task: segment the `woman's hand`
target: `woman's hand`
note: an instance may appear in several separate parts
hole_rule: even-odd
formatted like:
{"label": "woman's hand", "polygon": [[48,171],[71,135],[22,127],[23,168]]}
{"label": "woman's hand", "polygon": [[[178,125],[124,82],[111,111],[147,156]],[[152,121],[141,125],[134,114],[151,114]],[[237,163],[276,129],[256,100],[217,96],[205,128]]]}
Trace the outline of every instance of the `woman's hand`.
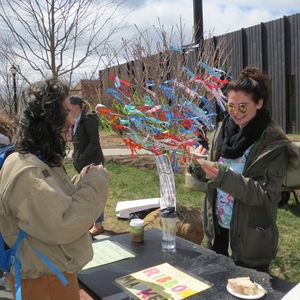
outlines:
{"label": "woman's hand", "polygon": [[91,164],[87,169],[87,174],[91,169],[95,168],[100,169],[98,170],[102,169],[106,170],[102,164],[103,163],[96,165],[95,164]]}
{"label": "woman's hand", "polygon": [[207,157],[207,152],[208,152],[206,148],[204,148],[201,144],[199,147],[195,149],[192,155],[192,159],[195,165],[200,165],[200,162],[199,164],[198,159],[202,158],[206,159]]}
{"label": "woman's hand", "polygon": [[202,166],[203,171],[204,171],[209,178],[213,180],[213,179],[217,178],[219,171],[217,166],[215,165],[217,164],[212,164],[204,161],[201,166]]}
{"label": "woman's hand", "polygon": [[[201,165],[201,166],[203,170],[210,179],[215,179],[218,175],[219,171],[217,166],[212,162],[207,162],[205,161],[207,157],[207,149],[200,145],[199,147],[195,149],[194,153],[192,155],[192,159],[196,166],[197,165]],[[198,161],[202,158],[201,162]]]}

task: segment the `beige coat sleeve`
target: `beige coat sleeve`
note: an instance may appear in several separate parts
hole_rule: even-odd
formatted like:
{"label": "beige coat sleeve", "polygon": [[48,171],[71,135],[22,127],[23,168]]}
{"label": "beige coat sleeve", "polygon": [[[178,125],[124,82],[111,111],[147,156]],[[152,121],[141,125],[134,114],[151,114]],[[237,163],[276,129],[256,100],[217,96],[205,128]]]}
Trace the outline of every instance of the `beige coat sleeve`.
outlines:
{"label": "beige coat sleeve", "polygon": [[107,200],[110,178],[109,174],[104,170],[93,169],[87,174],[80,174],[76,186],[73,185],[63,168],[50,168],[43,163],[42,167],[38,166],[29,166],[19,169],[11,178],[7,183],[2,196],[8,214],[11,214],[17,221],[18,226],[32,236],[46,243],[53,244],[67,244],[76,240],[84,234],[103,211]]}

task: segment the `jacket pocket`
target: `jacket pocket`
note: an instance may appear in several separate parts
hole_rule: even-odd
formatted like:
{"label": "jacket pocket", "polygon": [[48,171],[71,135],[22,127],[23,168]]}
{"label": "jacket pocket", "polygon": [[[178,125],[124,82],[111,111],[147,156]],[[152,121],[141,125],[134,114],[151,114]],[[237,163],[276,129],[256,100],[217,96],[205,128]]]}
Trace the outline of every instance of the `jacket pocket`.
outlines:
{"label": "jacket pocket", "polygon": [[66,260],[67,265],[68,264],[73,262],[73,257],[68,253],[64,247],[60,245],[61,246],[59,246],[62,251],[63,254]]}
{"label": "jacket pocket", "polygon": [[[264,173],[262,185],[265,188],[271,189],[275,189],[277,191],[279,190],[281,186],[284,179],[286,173],[284,169],[280,166],[274,167],[276,166],[272,166],[264,169]],[[275,184],[275,186],[273,186],[273,187],[268,184],[272,182],[272,180]]]}
{"label": "jacket pocket", "polygon": [[259,226],[255,228],[248,227],[247,234],[244,235],[242,243],[243,246],[241,250],[241,255],[245,263],[249,263],[250,261],[257,265],[261,264],[261,265],[269,263],[276,255],[277,251],[278,232],[275,226],[271,226],[267,228],[263,228]]}

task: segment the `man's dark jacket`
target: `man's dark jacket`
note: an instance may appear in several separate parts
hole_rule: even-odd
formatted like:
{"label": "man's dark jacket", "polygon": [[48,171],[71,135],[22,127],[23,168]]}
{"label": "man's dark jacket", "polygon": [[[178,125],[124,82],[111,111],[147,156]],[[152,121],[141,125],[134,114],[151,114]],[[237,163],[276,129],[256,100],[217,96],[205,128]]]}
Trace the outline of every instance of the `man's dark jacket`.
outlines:
{"label": "man's dark jacket", "polygon": [[100,145],[99,130],[99,126],[100,120],[95,112],[88,112],[85,110],[83,110],[74,135],[73,138],[74,149],[72,157],[73,157],[73,163],[75,168],[78,173],[86,166],[93,163],[96,164],[104,163],[104,158],[102,150]]}

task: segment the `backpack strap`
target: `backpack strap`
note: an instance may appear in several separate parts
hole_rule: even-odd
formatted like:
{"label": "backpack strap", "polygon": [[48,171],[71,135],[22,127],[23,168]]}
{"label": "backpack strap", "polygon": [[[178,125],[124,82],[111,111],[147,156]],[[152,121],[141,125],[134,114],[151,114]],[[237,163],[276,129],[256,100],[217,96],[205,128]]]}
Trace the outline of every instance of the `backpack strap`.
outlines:
{"label": "backpack strap", "polygon": [[16,241],[12,248],[11,264],[12,263],[14,263],[15,279],[15,284],[16,300],[20,300],[22,299],[21,288],[21,269],[20,252],[20,248],[19,246],[20,242],[28,235],[22,230],[20,230]]}
{"label": "backpack strap", "polygon": [[[11,257],[12,259],[12,263],[14,263],[15,279],[16,300],[22,300],[21,281],[21,266],[20,253],[20,249],[19,245],[22,240],[27,236],[27,233],[20,229],[18,237],[13,247],[12,248],[14,253]],[[57,276],[65,287],[66,286],[68,285],[68,282],[64,275],[60,272],[48,258],[40,252],[34,248],[32,246],[32,248],[39,256],[50,268]]]}
{"label": "backpack strap", "polygon": [[32,247],[33,249],[39,256],[51,269],[56,275],[60,280],[64,286],[66,286],[68,285],[68,281],[58,268],[44,255],[40,252],[34,248]]}
{"label": "backpack strap", "polygon": [[20,254],[20,250],[19,246],[16,250],[16,252],[14,258],[14,262],[15,280],[15,292],[16,300],[22,300],[22,296],[21,279],[21,265]]}

